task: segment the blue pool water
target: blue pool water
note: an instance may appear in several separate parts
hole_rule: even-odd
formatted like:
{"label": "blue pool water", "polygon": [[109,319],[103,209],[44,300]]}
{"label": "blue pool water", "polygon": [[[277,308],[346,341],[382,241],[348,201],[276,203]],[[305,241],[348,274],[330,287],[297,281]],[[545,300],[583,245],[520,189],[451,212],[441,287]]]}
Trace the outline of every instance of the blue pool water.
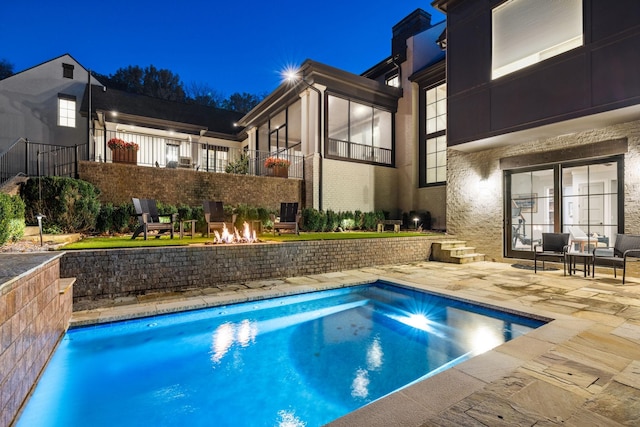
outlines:
{"label": "blue pool water", "polygon": [[381,282],[369,285],[308,294],[69,330],[54,354],[18,422],[17,427],[130,426],[320,426],[419,379],[433,374],[540,326],[543,322],[504,313]]}

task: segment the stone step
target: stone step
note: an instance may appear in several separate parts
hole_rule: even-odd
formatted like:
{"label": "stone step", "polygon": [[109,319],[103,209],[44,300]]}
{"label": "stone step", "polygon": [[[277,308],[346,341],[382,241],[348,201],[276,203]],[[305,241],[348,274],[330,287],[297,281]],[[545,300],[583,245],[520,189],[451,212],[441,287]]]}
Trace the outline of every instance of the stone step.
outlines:
{"label": "stone step", "polygon": [[475,247],[466,246],[466,241],[460,240],[451,240],[449,241],[434,242],[432,245],[432,259],[437,261],[449,263],[462,264],[473,262],[484,261],[484,254],[477,253]]}

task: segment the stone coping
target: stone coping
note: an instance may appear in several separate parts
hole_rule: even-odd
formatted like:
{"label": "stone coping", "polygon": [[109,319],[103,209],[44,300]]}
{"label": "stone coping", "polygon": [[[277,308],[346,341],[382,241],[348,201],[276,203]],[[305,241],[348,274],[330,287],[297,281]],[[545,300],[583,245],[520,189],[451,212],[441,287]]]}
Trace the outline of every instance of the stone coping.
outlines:
{"label": "stone coping", "polygon": [[636,425],[640,420],[640,284],[633,279],[624,287],[621,280],[599,274],[595,279],[563,276],[561,271],[537,273],[513,268],[508,264],[483,262],[459,266],[434,262],[417,262],[404,265],[393,265],[251,283],[237,287],[236,291],[214,292],[198,291],[197,295],[164,295],[123,305],[73,313],[72,325],[78,326],[272,297],[369,283],[379,279],[509,311],[553,320],[538,329],[436,375],[403,388],[333,422],[332,426],[345,426],[502,425],[535,425],[596,426]]}
{"label": "stone coping", "polygon": [[29,274],[38,268],[54,259],[62,257],[64,253],[40,252],[35,253],[12,253],[0,255],[0,291],[2,291],[16,280]]}

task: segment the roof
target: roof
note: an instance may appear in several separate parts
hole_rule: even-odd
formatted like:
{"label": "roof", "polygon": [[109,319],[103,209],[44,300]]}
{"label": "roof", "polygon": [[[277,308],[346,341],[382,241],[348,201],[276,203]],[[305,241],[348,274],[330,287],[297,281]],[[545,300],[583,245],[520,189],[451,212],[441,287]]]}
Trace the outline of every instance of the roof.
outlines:
{"label": "roof", "polygon": [[[182,124],[185,126],[180,130],[192,131],[197,128],[201,130],[233,136],[237,136],[242,130],[234,125],[242,118],[243,113],[206,106],[165,100],[108,88],[92,85],[92,108],[93,113],[100,111],[107,112],[116,111],[119,115],[118,121],[129,124],[157,127],[170,127],[176,124]],[[81,111],[87,111],[88,105],[88,88],[83,98]]]}

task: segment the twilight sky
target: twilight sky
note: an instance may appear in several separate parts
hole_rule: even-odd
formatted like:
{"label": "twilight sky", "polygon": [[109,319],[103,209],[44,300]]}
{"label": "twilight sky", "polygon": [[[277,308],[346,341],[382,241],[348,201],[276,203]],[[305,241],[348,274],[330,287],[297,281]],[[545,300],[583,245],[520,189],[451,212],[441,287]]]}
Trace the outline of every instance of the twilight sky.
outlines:
{"label": "twilight sky", "polygon": [[308,58],[357,74],[361,73],[390,55],[392,26],[416,9],[421,8],[432,14],[432,24],[442,21],[445,17],[430,6],[431,0],[400,0],[393,2],[374,0],[326,0],[317,2],[285,0],[185,0],[179,1],[157,0],[112,0],[108,2],[33,0],[0,0],[0,59],[7,59],[18,72],[69,52],[83,66],[103,74],[112,74],[119,68],[134,65],[145,67],[152,64],[158,68],[166,68],[179,75],[187,87],[191,83],[206,84],[226,97],[234,92],[269,93],[281,82],[280,72],[288,65],[299,65]]}

